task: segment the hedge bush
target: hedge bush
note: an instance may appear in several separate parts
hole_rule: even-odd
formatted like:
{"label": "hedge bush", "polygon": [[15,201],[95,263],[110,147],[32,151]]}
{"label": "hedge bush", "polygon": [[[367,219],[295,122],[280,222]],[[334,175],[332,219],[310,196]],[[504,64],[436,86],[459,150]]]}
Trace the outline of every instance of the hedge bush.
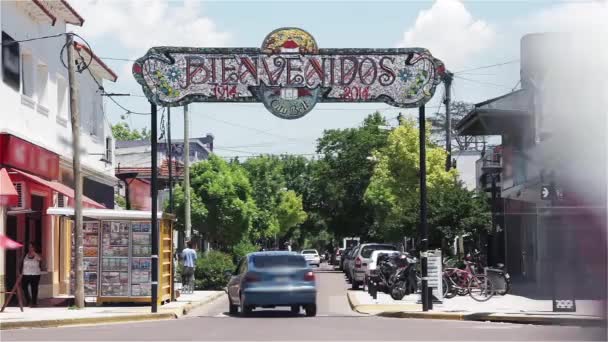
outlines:
{"label": "hedge bush", "polygon": [[230,254],[229,254],[218,251],[210,251],[205,255],[199,255],[195,272],[195,289],[200,290],[222,290],[227,284],[228,279],[226,277],[224,273],[227,270],[235,270],[235,265]]}

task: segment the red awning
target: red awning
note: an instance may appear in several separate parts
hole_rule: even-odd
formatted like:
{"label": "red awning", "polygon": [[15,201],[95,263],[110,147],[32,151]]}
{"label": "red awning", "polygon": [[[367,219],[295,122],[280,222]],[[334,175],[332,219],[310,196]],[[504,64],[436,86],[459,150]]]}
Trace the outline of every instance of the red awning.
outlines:
{"label": "red awning", "polygon": [[18,194],[5,168],[1,168],[0,171],[0,206],[16,206],[18,203]]}
{"label": "red awning", "polygon": [[17,249],[22,247],[23,245],[20,243],[13,240],[2,234],[0,234],[0,249]]}
{"label": "red awning", "polygon": [[[74,197],[74,190],[67,186],[55,181],[47,181],[39,177],[19,170],[11,169],[11,170],[37,183],[50,188],[55,191],[73,199]],[[105,206],[83,195],[83,203],[91,207],[98,208],[105,208]]]}

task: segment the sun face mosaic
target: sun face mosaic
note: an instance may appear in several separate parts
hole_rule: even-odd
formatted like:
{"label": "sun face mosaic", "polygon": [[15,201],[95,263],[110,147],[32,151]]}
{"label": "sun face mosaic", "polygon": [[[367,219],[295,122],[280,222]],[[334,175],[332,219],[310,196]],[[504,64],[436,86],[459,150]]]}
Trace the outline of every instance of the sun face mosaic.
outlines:
{"label": "sun face mosaic", "polygon": [[272,32],[265,38],[261,48],[210,48],[158,47],[152,48],[133,64],[133,74],[150,101],[160,106],[180,106],[194,102],[262,102],[273,115],[287,119],[299,118],[310,112],[318,102],[383,102],[396,107],[418,107],[429,101],[445,73],[445,68],[442,62],[432,56],[428,50],[420,48],[402,49],[319,49],[314,38],[304,30],[296,28],[282,28]]}

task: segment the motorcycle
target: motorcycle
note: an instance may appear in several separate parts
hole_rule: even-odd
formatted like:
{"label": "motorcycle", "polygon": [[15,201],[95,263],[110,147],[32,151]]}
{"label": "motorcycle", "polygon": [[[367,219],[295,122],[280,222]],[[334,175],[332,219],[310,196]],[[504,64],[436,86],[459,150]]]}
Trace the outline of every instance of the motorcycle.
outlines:
{"label": "motorcycle", "polygon": [[391,277],[390,296],[395,300],[401,300],[405,296],[417,292],[419,282],[416,270],[416,264],[417,260],[406,254],[402,254],[399,258],[400,266]]}
{"label": "motorcycle", "polygon": [[406,295],[411,293],[415,293],[418,287],[418,283],[416,271],[416,259],[411,257],[408,254],[405,253],[392,256],[383,254],[378,257],[378,267],[376,271],[370,278],[370,285],[368,289],[371,295],[375,298],[377,290],[390,294],[393,299],[400,300]]}

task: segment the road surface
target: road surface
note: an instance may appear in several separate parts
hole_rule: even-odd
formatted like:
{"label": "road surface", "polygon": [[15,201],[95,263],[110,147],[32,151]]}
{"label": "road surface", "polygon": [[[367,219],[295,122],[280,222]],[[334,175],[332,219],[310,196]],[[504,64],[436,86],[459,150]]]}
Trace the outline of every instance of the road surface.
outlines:
{"label": "road surface", "polygon": [[606,340],[604,328],[596,328],[537,326],[513,324],[474,322],[385,318],[361,315],[351,312],[345,293],[348,287],[341,273],[322,268],[317,274],[319,290],[318,297],[318,317],[308,318],[301,314],[297,316],[292,315],[286,310],[270,310],[254,311],[251,317],[244,318],[228,315],[228,302],[225,296],[206,306],[193,311],[187,316],[176,320],[40,329],[1,331],[1,341],[48,341],[52,340],[81,341],[119,340],[123,341],[198,340],[229,341],[310,341],[431,340],[588,340]]}

